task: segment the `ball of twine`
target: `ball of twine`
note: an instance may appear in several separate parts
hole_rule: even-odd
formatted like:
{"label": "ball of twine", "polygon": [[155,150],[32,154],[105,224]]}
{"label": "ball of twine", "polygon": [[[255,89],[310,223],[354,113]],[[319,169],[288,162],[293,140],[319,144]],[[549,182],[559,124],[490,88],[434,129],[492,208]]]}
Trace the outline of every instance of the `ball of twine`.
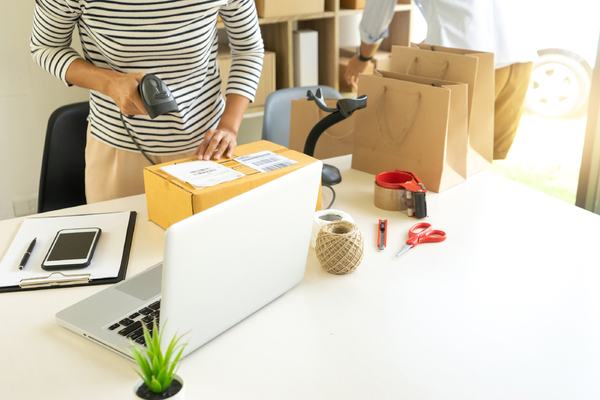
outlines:
{"label": "ball of twine", "polygon": [[364,239],[357,225],[347,221],[334,221],[322,227],[317,237],[315,250],[318,259],[322,267],[328,272],[334,274],[347,274],[353,272],[360,264],[363,258],[364,252]]}

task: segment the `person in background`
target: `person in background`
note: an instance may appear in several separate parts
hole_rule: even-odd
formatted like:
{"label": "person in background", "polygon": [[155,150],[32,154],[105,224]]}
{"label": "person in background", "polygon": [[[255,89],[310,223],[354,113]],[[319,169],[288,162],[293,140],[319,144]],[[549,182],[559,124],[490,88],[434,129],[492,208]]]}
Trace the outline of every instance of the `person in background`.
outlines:
{"label": "person in background", "polygon": [[[151,163],[138,148],[125,129],[126,123],[142,150],[155,164],[196,155],[199,160],[219,159],[222,155],[231,156],[236,145],[237,133],[247,106],[254,98],[261,72],[264,47],[253,0],[213,0],[194,2],[182,0],[121,3],[107,0],[36,0],[30,44],[33,59],[43,68],[66,84],[90,89],[90,111],[86,150],[86,196],[89,203],[144,193],[143,169]],[[167,85],[176,100],[179,110],[152,119],[148,116],[138,91],[138,85],[146,73],[155,74]],[[218,45],[217,18],[220,14],[228,34],[232,57],[232,66],[224,100],[221,94],[221,79],[216,59]],[[76,25],[79,31],[84,58],[70,46]]]}
{"label": "person in background", "polygon": [[[526,2],[511,0],[415,0],[427,24],[427,34],[425,44],[495,53],[495,90],[494,159],[505,159],[513,143],[519,124],[526,93],[529,85],[533,62],[537,55],[528,37],[528,21],[524,20],[528,14],[524,9]],[[363,72],[382,41],[387,36],[388,27],[394,15],[395,0],[367,0],[360,25],[361,44],[355,56],[350,60],[344,77],[348,85],[357,86],[358,74]]]}

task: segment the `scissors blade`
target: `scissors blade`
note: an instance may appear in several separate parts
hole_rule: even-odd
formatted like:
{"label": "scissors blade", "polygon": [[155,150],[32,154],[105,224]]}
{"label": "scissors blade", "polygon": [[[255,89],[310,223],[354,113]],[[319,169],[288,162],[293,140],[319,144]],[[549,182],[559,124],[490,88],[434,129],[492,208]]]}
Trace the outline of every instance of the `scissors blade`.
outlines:
{"label": "scissors blade", "polygon": [[396,257],[400,256],[402,254],[408,250],[413,247],[413,245],[407,244],[397,253]]}

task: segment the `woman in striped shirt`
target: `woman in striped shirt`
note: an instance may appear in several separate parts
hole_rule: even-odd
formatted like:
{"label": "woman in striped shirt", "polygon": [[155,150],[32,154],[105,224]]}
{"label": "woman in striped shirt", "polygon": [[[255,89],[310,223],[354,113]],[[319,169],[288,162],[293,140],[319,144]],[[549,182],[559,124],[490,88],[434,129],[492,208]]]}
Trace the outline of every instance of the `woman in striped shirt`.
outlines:
{"label": "woman in striped shirt", "polygon": [[[126,124],[142,150],[156,163],[164,162],[197,154],[200,161],[232,155],[242,117],[249,102],[253,100],[261,73],[264,48],[253,0],[36,0],[30,45],[34,60],[43,68],[67,84],[90,89],[90,111],[86,153],[86,195],[88,203],[143,193],[143,168],[149,164],[125,129]],[[158,76],[171,91],[180,110],[150,119],[138,93],[139,82],[147,72]],[[228,36],[232,55],[232,65],[224,100],[221,95],[221,80],[216,58],[218,44],[217,15],[222,17]],[[70,46],[75,25],[78,29],[85,59]]]}

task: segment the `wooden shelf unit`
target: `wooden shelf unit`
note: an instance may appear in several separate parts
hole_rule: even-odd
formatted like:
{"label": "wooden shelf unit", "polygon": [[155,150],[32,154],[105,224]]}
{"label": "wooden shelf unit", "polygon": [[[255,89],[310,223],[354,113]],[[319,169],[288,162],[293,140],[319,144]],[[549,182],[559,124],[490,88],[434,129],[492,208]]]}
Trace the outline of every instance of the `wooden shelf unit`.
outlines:
{"label": "wooden shelf unit", "polygon": [[[339,21],[340,17],[362,14],[363,10],[345,9],[340,9],[339,0],[325,0],[325,11],[321,13],[314,13],[268,18],[259,18],[265,49],[276,53],[276,89],[294,87],[293,31],[295,22],[298,29],[310,29],[318,31],[319,39],[319,85],[327,85],[339,90]],[[389,37],[382,42],[380,49],[386,51],[391,51],[391,45],[409,45],[412,19],[412,14],[414,7],[412,0],[398,0],[395,10],[395,15],[389,27]],[[224,28],[224,24],[220,21],[217,26],[220,29]],[[248,112],[254,112],[252,108]]]}

